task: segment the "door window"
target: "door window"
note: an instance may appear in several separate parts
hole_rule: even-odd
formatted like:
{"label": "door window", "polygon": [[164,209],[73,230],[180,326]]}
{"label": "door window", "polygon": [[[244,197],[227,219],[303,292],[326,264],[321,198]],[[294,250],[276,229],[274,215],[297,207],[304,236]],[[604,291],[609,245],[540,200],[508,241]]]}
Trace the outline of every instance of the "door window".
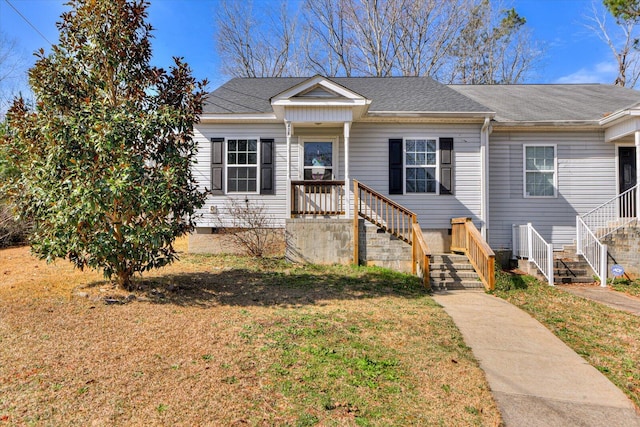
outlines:
{"label": "door window", "polygon": [[333,180],[333,142],[304,142],[304,164],[303,168],[304,180]]}

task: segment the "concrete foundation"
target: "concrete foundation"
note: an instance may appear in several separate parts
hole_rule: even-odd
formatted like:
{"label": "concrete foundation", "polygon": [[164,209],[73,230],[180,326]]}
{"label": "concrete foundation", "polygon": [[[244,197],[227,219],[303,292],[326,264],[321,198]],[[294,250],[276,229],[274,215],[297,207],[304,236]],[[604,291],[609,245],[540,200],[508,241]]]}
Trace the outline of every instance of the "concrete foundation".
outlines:
{"label": "concrete foundation", "polygon": [[324,219],[297,218],[286,220],[286,247],[285,256],[288,261],[298,263],[329,264],[348,264],[352,262],[353,256],[353,221],[349,219]]}
{"label": "concrete foundation", "polygon": [[606,244],[608,247],[609,258],[608,263],[608,273],[611,274],[611,270],[612,265],[617,264],[621,265],[624,269],[627,276],[632,279],[640,278],[640,226],[628,226],[620,229],[603,239],[602,243]]}
{"label": "concrete foundation", "polygon": [[[238,243],[233,233],[237,232],[242,233],[242,230],[231,230],[222,228],[201,227],[203,228],[196,228],[188,237],[188,253],[195,253],[218,254],[230,254],[243,255],[247,254],[247,248]],[[265,255],[275,256],[284,254],[285,238],[284,230],[280,228],[267,230],[269,242],[267,245]]]}

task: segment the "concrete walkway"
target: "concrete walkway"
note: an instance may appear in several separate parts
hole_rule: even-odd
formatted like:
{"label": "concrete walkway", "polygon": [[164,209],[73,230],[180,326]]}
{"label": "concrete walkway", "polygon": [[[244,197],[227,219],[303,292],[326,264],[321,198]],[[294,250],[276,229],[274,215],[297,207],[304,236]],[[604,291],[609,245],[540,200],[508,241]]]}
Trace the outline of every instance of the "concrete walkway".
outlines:
{"label": "concrete walkway", "polygon": [[597,285],[591,286],[582,286],[558,285],[558,289],[566,291],[578,296],[598,302],[613,308],[631,313],[640,316],[640,299],[628,296],[622,293],[612,290],[607,287],[601,287]]}
{"label": "concrete walkway", "polygon": [[537,321],[521,310],[501,299],[478,291],[445,291],[434,294],[434,298],[452,318],[462,333],[466,344],[470,347],[485,373],[493,394],[507,426],[564,426],[640,426],[640,419],[632,402],[604,376],[568,347]]}

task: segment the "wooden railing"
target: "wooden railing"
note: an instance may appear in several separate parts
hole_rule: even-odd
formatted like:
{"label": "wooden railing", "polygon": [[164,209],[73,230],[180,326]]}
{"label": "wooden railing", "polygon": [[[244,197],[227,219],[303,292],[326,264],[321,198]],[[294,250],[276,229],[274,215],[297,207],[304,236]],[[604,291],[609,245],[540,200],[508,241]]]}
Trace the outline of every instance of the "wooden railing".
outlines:
{"label": "wooden railing", "polygon": [[491,290],[495,289],[495,254],[477,229],[470,218],[455,218],[451,220],[452,228],[452,237],[451,250],[455,252],[464,252],[480,277],[486,289]]}
{"label": "wooden railing", "polygon": [[345,181],[292,181],[291,204],[291,215],[341,215],[345,214]]}
{"label": "wooden railing", "polygon": [[418,223],[416,214],[354,179],[354,237],[354,264],[358,263],[358,240],[359,229],[358,218],[361,217],[377,226],[401,240],[412,245],[412,273],[421,277],[425,286],[430,287],[429,267],[431,254]]}
{"label": "wooden railing", "polygon": [[354,202],[355,210],[359,216],[365,219],[398,238],[408,243],[412,243],[413,231],[413,224],[417,222],[417,218],[416,214],[354,179]]}

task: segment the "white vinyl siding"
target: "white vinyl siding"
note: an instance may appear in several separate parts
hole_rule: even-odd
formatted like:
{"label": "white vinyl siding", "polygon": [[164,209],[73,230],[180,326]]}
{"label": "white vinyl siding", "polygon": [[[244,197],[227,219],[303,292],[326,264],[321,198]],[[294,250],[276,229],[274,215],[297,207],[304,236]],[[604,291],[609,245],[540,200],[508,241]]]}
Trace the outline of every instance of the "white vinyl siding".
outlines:
{"label": "white vinyl siding", "polygon": [[[483,225],[480,219],[481,197],[480,139],[480,124],[430,124],[408,123],[373,123],[355,122],[351,128],[350,143],[350,173],[351,177],[389,197],[417,214],[419,223],[423,229],[451,229],[451,218],[460,217],[471,217],[478,228]],[[445,137],[454,138],[453,163],[455,167],[453,196],[439,196],[434,193],[407,193],[403,195],[389,195],[389,139],[394,138],[401,139],[417,135],[427,135],[440,138]]]}
{"label": "white vinyl siding", "polygon": [[[219,227],[232,225],[228,219],[227,212],[230,199],[247,200],[252,203],[259,203],[265,207],[265,212],[272,220],[272,227],[284,227],[284,221],[287,217],[286,194],[286,143],[284,123],[262,124],[234,124],[230,123],[214,124],[199,123],[194,129],[194,138],[198,143],[197,161],[193,166],[193,173],[198,185],[202,188],[210,188],[211,178],[211,138],[234,136],[233,139],[274,139],[275,192],[271,195],[263,195],[256,193],[240,193],[215,196],[208,196],[203,207],[196,212],[200,217],[196,219],[197,227]],[[297,159],[297,139],[292,140],[292,159]],[[297,176],[298,170],[297,161],[292,162],[293,176]]]}
{"label": "white vinyl siding", "polygon": [[[504,132],[495,131],[490,136],[489,155],[489,243],[493,249],[511,248],[512,224],[525,224],[530,222],[548,242],[552,242],[555,249],[561,249],[562,245],[571,244],[575,241],[575,227],[576,215],[583,214],[603,203],[616,195],[615,145],[604,142],[602,131]],[[557,197],[551,198],[525,197],[523,193],[524,181],[523,167],[524,156],[523,152],[525,145],[552,145],[556,146]]]}

